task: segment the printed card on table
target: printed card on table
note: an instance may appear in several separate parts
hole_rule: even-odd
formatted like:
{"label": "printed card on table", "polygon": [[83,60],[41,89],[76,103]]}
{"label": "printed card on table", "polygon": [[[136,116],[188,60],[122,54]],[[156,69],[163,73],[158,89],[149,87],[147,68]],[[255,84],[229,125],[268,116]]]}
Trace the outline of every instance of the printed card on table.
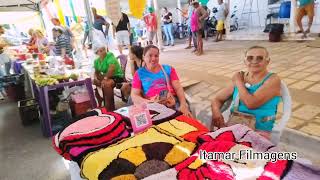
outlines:
{"label": "printed card on table", "polygon": [[138,133],[152,126],[152,121],[151,116],[147,107],[147,104],[141,104],[143,105],[139,105],[131,106],[129,109],[129,115],[131,123],[134,133]]}

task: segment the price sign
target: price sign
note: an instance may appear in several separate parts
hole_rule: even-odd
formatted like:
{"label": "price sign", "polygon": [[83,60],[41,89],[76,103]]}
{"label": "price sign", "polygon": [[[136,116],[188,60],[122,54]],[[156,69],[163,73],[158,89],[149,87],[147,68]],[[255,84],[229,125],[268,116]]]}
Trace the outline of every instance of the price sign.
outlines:
{"label": "price sign", "polygon": [[150,114],[146,104],[141,104],[143,105],[139,105],[131,106],[129,109],[129,115],[131,123],[134,133],[137,133],[142,131],[152,126],[152,122]]}

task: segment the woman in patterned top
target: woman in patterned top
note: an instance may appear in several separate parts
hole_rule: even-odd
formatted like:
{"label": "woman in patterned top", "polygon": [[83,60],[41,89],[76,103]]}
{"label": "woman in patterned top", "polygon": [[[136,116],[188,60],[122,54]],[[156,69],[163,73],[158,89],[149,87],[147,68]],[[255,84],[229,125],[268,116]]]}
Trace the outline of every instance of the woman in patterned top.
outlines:
{"label": "woman in patterned top", "polygon": [[[145,64],[145,66],[137,70],[133,78],[131,94],[132,100],[134,104],[139,104],[151,102],[156,102],[176,109],[181,111],[185,115],[190,117],[192,116],[190,112],[185,98],[184,91],[181,85],[177,74],[174,68],[168,65],[161,65],[159,62],[159,50],[155,45],[150,45],[144,48],[143,57]],[[176,100],[171,100],[174,98]]]}

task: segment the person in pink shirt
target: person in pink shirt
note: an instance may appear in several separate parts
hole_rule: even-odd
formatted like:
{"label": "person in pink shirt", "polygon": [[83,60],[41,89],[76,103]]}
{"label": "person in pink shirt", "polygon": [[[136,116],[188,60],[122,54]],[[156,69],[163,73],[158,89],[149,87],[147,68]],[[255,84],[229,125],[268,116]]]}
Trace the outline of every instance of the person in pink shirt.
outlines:
{"label": "person in pink shirt", "polygon": [[187,104],[184,92],[175,69],[168,65],[161,65],[159,62],[159,54],[160,52],[157,46],[150,45],[144,48],[143,57],[145,62],[145,66],[137,70],[133,78],[132,84],[131,97],[134,104],[140,104],[144,103],[155,102],[166,105],[167,107],[174,108],[180,111],[187,116],[192,117]]}
{"label": "person in pink shirt", "polygon": [[147,27],[147,34],[148,44],[153,44],[153,41],[155,36],[157,32],[157,17],[155,13],[154,14],[154,10],[153,7],[149,7],[148,10],[149,12],[150,13],[145,16],[144,17],[144,21]]}

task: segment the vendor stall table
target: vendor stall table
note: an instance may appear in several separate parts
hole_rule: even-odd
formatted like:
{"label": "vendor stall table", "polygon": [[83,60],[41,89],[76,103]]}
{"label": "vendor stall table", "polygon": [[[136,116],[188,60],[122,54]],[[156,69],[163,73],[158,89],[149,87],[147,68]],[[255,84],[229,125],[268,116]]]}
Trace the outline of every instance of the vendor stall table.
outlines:
{"label": "vendor stall table", "polygon": [[[39,104],[42,109],[42,118],[43,116],[41,123],[42,132],[45,137],[50,137],[54,134],[52,134],[51,121],[49,105],[49,99],[48,92],[59,88],[85,85],[86,88],[90,98],[91,106],[92,108],[96,108],[97,106],[95,99],[94,93],[93,91],[91,78],[87,78],[75,81],[67,82],[63,82],[55,85],[45,86],[41,87],[36,84],[34,79],[33,76],[33,72],[32,65],[27,65],[25,62],[23,65],[22,63],[23,70],[26,76],[26,80],[27,84],[29,84],[31,92],[33,97],[37,98]],[[72,70],[75,72],[79,72],[79,70]]]}

